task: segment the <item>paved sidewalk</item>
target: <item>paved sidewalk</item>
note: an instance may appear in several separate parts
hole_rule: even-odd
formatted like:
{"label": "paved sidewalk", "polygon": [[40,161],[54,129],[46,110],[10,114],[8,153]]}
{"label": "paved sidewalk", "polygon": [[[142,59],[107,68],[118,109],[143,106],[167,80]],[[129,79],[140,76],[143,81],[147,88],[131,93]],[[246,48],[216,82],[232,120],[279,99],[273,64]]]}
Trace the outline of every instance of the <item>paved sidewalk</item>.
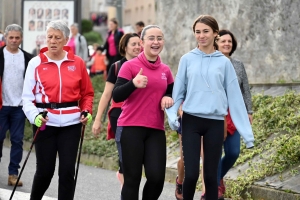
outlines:
{"label": "paved sidewalk", "polygon": [[[13,200],[20,200],[29,199],[30,197],[30,193],[18,192],[18,191],[14,193]],[[10,198],[11,194],[12,191],[7,189],[0,189],[0,200],[8,200]],[[56,200],[56,198],[45,197],[44,196],[42,200]]]}
{"label": "paved sidewalk", "polygon": [[[83,165],[80,165],[75,196],[74,200],[115,200],[120,199],[120,186],[119,182],[116,178],[116,172],[102,169]],[[35,170],[35,153],[31,151],[31,154],[29,158],[26,166],[23,172],[21,179],[24,185],[23,187],[18,187],[13,199],[14,200],[28,200],[31,187]],[[7,185],[7,170],[9,159],[9,148],[4,147],[3,152],[3,156],[0,165],[0,200],[8,200],[12,191],[13,187]],[[47,191],[43,200],[53,200],[57,199],[58,177],[57,172],[57,168],[56,170],[49,188]],[[172,183],[165,182],[164,189],[159,199],[160,200],[170,200],[175,199],[174,193],[175,191],[175,185]],[[140,200],[141,198],[142,188],[145,182],[145,177],[142,180],[140,191]],[[196,192],[194,200],[200,200],[200,192]],[[27,154],[27,151],[24,151],[23,155],[23,159],[21,165],[23,164]],[[57,165],[58,167],[58,160]]]}

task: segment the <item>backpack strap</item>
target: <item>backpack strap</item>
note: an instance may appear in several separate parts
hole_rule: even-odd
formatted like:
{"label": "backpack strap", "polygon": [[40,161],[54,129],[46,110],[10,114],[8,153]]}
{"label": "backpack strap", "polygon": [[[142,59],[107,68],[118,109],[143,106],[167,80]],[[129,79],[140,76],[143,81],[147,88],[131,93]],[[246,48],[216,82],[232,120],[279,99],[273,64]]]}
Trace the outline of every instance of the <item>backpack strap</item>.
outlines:
{"label": "backpack strap", "polygon": [[80,33],[78,39],[79,43],[81,43],[81,37],[82,35]]}
{"label": "backpack strap", "polygon": [[115,63],[115,76],[118,76],[119,70],[120,72],[121,65],[121,61],[120,60],[116,62]]}

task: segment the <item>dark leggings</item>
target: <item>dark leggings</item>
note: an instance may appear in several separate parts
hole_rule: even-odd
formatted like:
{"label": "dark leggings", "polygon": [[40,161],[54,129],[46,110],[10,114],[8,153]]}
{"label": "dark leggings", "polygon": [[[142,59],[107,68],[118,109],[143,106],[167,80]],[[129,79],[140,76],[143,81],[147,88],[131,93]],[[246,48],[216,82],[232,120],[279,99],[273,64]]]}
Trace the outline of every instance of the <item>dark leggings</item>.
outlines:
{"label": "dark leggings", "polygon": [[182,142],[184,162],[185,172],[184,171],[183,194],[183,200],[193,200],[197,182],[199,176],[200,148],[201,135],[203,138],[203,143],[204,159],[204,179],[206,191],[206,200],[218,200],[218,185],[217,180],[218,164],[220,159],[224,135],[224,120],[217,120],[197,117],[190,115],[186,113],[183,113],[182,122]]}
{"label": "dark leggings", "polygon": [[[117,125],[118,117],[110,116],[109,116],[111,127],[113,132],[116,133]],[[123,174],[122,164],[119,158],[119,173]]]}
{"label": "dark leggings", "polygon": [[[58,152],[59,160],[59,171],[58,173],[59,177],[58,200],[73,200],[74,190],[74,183],[75,165],[80,137],[82,124],[70,125],[72,126],[60,127],[46,126],[45,130],[39,132],[37,136],[35,145],[36,157],[37,164],[36,165],[36,170],[32,187],[31,195],[30,200],[41,200],[44,194],[49,186],[55,170],[56,157]],[[34,134],[37,128],[38,127],[34,126]]]}
{"label": "dark leggings", "polygon": [[145,174],[147,179],[143,191],[143,196],[142,200],[157,200],[159,197],[163,189],[165,176],[166,158],[166,139],[164,131],[150,128],[140,127],[117,127],[116,140],[118,144],[118,148],[121,148],[122,152],[120,158],[123,165],[124,183],[121,194],[123,200],[138,200],[140,183],[142,174],[142,168],[144,164]]}

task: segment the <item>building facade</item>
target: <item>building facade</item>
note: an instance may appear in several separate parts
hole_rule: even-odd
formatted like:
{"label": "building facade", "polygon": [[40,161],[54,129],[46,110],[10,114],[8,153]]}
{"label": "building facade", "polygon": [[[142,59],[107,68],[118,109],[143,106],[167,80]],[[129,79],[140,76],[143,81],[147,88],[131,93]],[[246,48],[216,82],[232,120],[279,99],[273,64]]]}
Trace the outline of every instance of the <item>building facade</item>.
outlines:
{"label": "building facade", "polygon": [[145,25],[154,24],[156,23],[155,15],[156,5],[155,0],[124,0],[123,7],[123,26],[130,26],[134,27],[136,22],[140,21],[144,21]]}
{"label": "building facade", "polygon": [[21,14],[22,4],[22,0],[0,0],[0,30],[4,31],[4,30],[7,25],[15,23],[16,24],[20,24],[21,26]]}

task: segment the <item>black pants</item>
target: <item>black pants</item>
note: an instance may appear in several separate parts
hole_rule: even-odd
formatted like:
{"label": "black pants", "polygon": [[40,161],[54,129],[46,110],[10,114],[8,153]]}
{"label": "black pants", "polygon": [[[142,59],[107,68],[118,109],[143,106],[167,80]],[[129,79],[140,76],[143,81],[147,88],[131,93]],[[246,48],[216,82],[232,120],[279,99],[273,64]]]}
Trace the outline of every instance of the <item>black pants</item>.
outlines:
{"label": "black pants", "polygon": [[203,136],[204,163],[204,179],[206,191],[206,200],[218,200],[218,189],[217,176],[219,160],[220,160],[222,147],[224,135],[224,120],[216,120],[197,117],[190,115],[186,113],[183,113],[182,122],[182,140],[184,163],[185,172],[183,186],[183,200],[193,200],[197,181],[199,176],[200,146],[201,136]]}
{"label": "black pants", "polygon": [[[111,127],[113,132],[116,134],[117,125],[118,117],[113,116],[109,116]],[[122,164],[119,158],[119,173],[123,174]],[[120,153],[119,154],[120,156]]]}
{"label": "black pants", "polygon": [[[58,152],[59,160],[59,171],[58,173],[59,177],[58,200],[73,200],[74,190],[74,183],[75,165],[80,137],[82,124],[70,125],[72,126],[60,127],[46,126],[45,130],[39,132],[37,136],[35,146],[37,163],[32,188],[30,200],[41,200],[44,194],[49,186],[55,170],[56,157]],[[37,128],[38,127],[34,126],[34,134]]]}
{"label": "black pants", "polygon": [[121,146],[122,154],[119,156],[123,165],[124,183],[121,194],[123,200],[138,200],[140,183],[142,174],[142,168],[144,164],[145,174],[147,179],[143,191],[143,200],[157,200],[159,197],[163,189],[165,176],[166,158],[166,142],[165,131],[142,127],[117,127],[116,138],[119,149]]}

